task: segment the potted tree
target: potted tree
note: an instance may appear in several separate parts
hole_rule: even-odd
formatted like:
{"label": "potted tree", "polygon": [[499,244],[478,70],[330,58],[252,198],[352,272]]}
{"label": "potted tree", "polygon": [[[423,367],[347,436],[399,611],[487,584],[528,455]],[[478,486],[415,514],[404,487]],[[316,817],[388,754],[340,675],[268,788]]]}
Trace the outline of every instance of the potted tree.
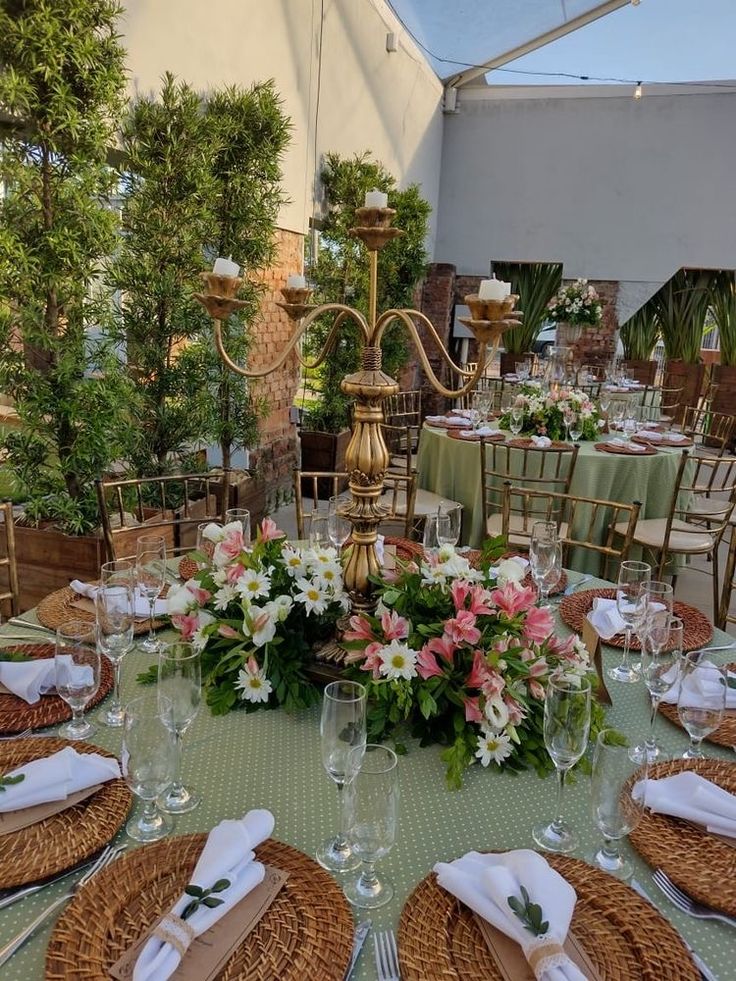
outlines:
{"label": "potted tree", "polygon": [[653,304],[651,300],[646,303],[621,326],[620,333],[627,371],[638,381],[646,385],[653,385],[655,380],[657,364],[652,358],[652,353],[659,337],[659,326]]}
{"label": "potted tree", "polygon": [[711,379],[716,387],[712,406],[715,411],[736,415],[736,275],[733,270],[721,270],[715,274],[711,290],[710,307],[719,333],[720,345],[720,363],[712,365]]}
{"label": "potted tree", "polygon": [[548,316],[548,303],[560,286],[562,274],[562,263],[499,262],[493,261],[492,267],[496,277],[511,284],[511,292],[519,295],[518,307],[524,314],[523,324],[503,334],[504,351],[501,355],[501,375],[513,372],[518,361],[522,361],[533,346]]}

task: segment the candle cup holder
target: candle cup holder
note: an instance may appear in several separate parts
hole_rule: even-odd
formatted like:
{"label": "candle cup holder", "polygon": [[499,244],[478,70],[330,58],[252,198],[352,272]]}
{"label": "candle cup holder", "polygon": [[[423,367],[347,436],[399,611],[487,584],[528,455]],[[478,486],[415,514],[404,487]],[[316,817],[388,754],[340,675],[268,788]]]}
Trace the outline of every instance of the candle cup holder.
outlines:
{"label": "candle cup holder", "polygon": [[316,304],[304,303],[293,303],[276,301],[276,305],[285,311],[291,320],[297,321],[300,320],[316,308]]}
{"label": "candle cup holder", "polygon": [[391,208],[365,207],[358,207],[355,212],[357,223],[360,227],[367,228],[386,228],[390,227],[396,214],[396,210]]}
{"label": "candle cup holder", "polygon": [[500,300],[492,300],[480,299],[478,294],[465,295],[465,302],[469,309],[474,320],[496,322],[505,319],[508,314],[512,312],[518,299],[518,295],[512,294]]}
{"label": "candle cup holder", "polygon": [[280,290],[286,305],[294,305],[298,304],[305,305],[310,305],[311,297],[313,290],[309,287],[285,287]]}
{"label": "candle cup holder", "polygon": [[203,272],[200,277],[207,283],[207,294],[214,295],[225,298],[234,298],[244,281],[242,277],[235,277],[227,276],[210,272]]}
{"label": "candle cup holder", "polygon": [[[349,234],[360,239],[365,245],[369,251],[374,252],[381,251],[391,240],[402,236],[406,233],[401,229],[390,227],[384,227],[361,226],[350,229]],[[390,209],[367,209],[377,211]]]}
{"label": "candle cup holder", "polygon": [[213,319],[225,320],[235,311],[248,306],[248,302],[229,297],[212,294],[194,294],[194,298],[203,305]]}
{"label": "candle cup holder", "polygon": [[460,322],[469,328],[478,342],[488,344],[495,348],[500,343],[500,339],[503,334],[514,327],[519,326],[521,321],[514,319],[489,320],[472,318],[459,318]]}

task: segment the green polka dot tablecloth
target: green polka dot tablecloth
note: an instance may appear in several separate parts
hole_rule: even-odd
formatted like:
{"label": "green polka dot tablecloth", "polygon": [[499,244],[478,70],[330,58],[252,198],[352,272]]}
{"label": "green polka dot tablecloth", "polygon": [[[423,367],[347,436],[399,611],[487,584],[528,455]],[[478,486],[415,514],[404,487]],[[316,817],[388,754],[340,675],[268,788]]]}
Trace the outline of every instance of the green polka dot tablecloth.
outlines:
{"label": "green polka dot tablecloth", "polygon": [[[201,791],[204,800],[198,810],[177,819],[175,835],[208,830],[223,818],[240,816],[251,807],[269,807],[276,817],[275,837],[313,855],[319,842],[337,828],[337,793],[321,766],[317,708],[292,717],[280,710],[213,718],[204,706],[184,742],[183,778]],[[375,929],[397,928],[401,908],[407,896],[438,860],[450,860],[471,849],[507,849],[533,846],[530,828],[541,817],[551,817],[555,800],[555,776],[540,780],[533,772],[514,776],[473,766],[460,792],[447,792],[438,748],[410,746],[410,753],[400,759],[400,825],[396,845],[378,869],[396,885],[393,902],[370,915]],[[623,849],[634,857],[635,875],[661,912],[671,921],[721,981],[736,980],[736,930],[722,923],[697,921],[678,912],[655,890],[647,867],[626,843]],[[607,719],[636,742],[648,723],[648,699],[643,685],[623,685],[607,682],[614,702]],[[564,811],[581,835],[583,844],[577,855],[584,858],[599,840],[590,818],[589,779],[581,774],[565,791]],[[43,977],[45,950],[52,924],[41,930],[0,971],[1,981],[37,981]],[[0,948],[69,885],[69,879],[0,912]],[[137,690],[135,676],[153,660],[135,650],[123,663],[123,695],[128,698]],[[659,742],[673,755],[681,754],[688,743],[685,734],[661,717],[657,722]],[[376,981],[372,942],[370,935],[355,971],[356,981]],[[120,754],[120,731],[99,728],[92,741]],[[733,760],[734,754],[706,744],[707,754]],[[605,648],[604,660],[608,667],[621,652]],[[718,632],[713,644],[729,642],[730,638]],[[0,628],[0,640],[9,627]]]}

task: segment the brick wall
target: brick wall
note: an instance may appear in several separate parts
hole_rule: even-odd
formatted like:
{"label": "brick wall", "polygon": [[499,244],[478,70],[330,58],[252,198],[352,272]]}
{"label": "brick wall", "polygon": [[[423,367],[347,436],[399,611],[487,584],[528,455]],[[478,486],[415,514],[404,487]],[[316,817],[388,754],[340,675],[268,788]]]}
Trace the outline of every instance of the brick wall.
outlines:
{"label": "brick wall", "polygon": [[[428,268],[427,276],[421,286],[419,294],[419,308],[429,319],[438,333],[444,346],[448,346],[450,340],[455,299],[455,285],[456,273],[454,264],[444,263],[432,263]],[[422,390],[423,412],[431,414],[445,410],[447,401],[434,391],[417,359],[410,355],[410,364],[407,374],[411,380],[411,388],[418,388]],[[430,338],[427,329],[420,325],[419,334],[433,370],[442,383],[449,386],[454,384],[454,379],[450,377],[450,371],[444,363],[434,340]]]}

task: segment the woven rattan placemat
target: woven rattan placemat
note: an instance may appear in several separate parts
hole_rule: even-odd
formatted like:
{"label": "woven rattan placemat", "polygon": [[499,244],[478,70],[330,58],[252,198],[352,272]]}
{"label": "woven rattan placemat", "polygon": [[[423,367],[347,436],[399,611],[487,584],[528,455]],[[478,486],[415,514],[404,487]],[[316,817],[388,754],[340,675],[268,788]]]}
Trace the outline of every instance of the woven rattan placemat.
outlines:
{"label": "woven rattan placemat", "polygon": [[[107,782],[92,796],[33,825],[0,837],[0,889],[12,888],[48,878],[91,857],[112,839],[126,818],[133,797],[122,778]],[[113,758],[114,754],[90,744],[45,737],[31,737],[0,743],[0,773],[6,773],[36,759],[50,755],[70,745],[80,753],[94,753]]]}
{"label": "woven rattan placemat", "polygon": [[[684,628],[684,650],[689,651],[699,649],[709,642],[713,636],[713,625],[699,609],[676,600],[673,604],[673,614],[683,620]],[[563,621],[576,632],[581,634],[586,616],[591,609],[595,598],[616,599],[616,589],[598,589],[582,590],[564,598],[560,605],[560,614]],[[624,648],[626,638],[622,632],[605,641],[604,644]],[[632,632],[631,649],[640,651],[641,645],[636,634]]]}
{"label": "woven rattan placemat", "polygon": [[[77,608],[71,605],[81,597],[70,587],[64,587],[45,597],[39,604],[36,611],[39,622],[43,625],[54,630],[67,621],[76,619],[85,622],[94,623],[94,614]],[[136,620],[134,626],[134,633],[138,635],[149,632],[149,619]],[[154,620],[154,629],[159,629],[167,625],[167,620]]]}
{"label": "woven rattan placemat", "polygon": [[[652,868],[661,868],[675,884],[697,901],[732,916],[736,916],[736,851],[733,846],[679,819],[647,811],[637,827],[629,836],[632,844]],[[689,760],[679,759],[652,765],[649,770],[649,778],[656,779],[691,769],[731,793],[736,793],[736,763],[720,760]]]}
{"label": "woven rattan placemat", "polygon": [[[721,725],[712,733],[705,737],[705,741],[728,748],[736,747],[736,710],[728,709],[725,714]],[[660,702],[658,707],[661,714],[671,722],[682,729],[677,710],[677,705],[664,702]],[[736,673],[736,662],[728,665],[728,671]]]}
{"label": "woven rattan placemat", "polygon": [[[594,963],[601,978],[619,981],[647,978],[671,981],[699,981],[700,976],[678,934],[658,912],[623,883],[577,859],[561,856],[545,855],[549,863],[572,884],[578,895],[571,926],[576,937]],[[501,981],[502,977],[486,945],[472,912],[437,884],[433,872],[423,880],[409,897],[402,911],[399,928],[399,950],[402,981]]]}
{"label": "woven rattan placemat", "polygon": [[572,443],[558,440],[552,440],[549,446],[540,446],[533,442],[532,437],[516,437],[508,440],[507,445],[514,448],[526,449],[545,450],[552,449],[573,452],[574,447]]}
{"label": "woven rattan placemat", "polygon": [[[80,891],[58,920],[47,949],[46,981],[69,979],[69,966],[83,964],[86,981],[107,981],[109,967],[173,904],[188,882],[207,837],[203,833],[165,840],[139,849],[114,863]],[[306,855],[292,847],[270,839],[256,850],[257,858],[289,873],[286,884],[240,948],[234,952],[220,976],[228,981],[342,981],[351,954],[353,921],[349,906],[335,880]]]}
{"label": "woven rattan placemat", "polygon": [[[42,696],[36,704],[29,704],[14,694],[0,694],[0,733],[5,734],[21,733],[28,729],[40,729],[66,721],[72,717],[72,710],[58,695],[52,694]],[[108,695],[113,685],[113,670],[108,658],[101,656],[100,684],[98,690],[87,706],[87,710],[95,707]],[[11,652],[15,652],[36,658],[49,658],[55,655],[54,644],[14,645],[2,648]]]}
{"label": "woven rattan placemat", "polygon": [[634,457],[642,457],[654,455],[658,452],[652,445],[644,445],[638,450],[632,449],[625,445],[621,446],[610,443],[597,443],[594,447],[595,451],[616,455],[624,455]]}

